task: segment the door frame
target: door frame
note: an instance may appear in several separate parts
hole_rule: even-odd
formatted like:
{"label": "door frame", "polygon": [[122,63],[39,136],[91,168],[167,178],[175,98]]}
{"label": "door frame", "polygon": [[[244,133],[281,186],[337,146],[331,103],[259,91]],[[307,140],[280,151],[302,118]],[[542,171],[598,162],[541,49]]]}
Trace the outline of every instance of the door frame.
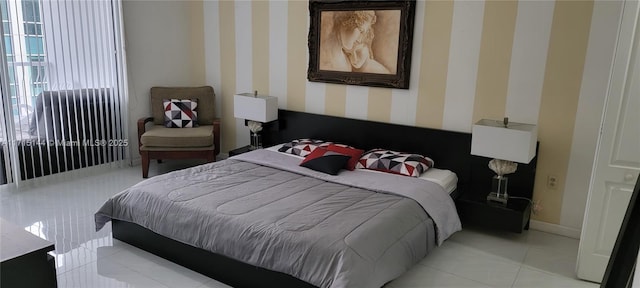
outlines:
{"label": "door frame", "polygon": [[[612,95],[617,90],[624,91],[627,84],[628,76],[628,69],[631,64],[633,49],[640,49],[640,45],[633,45],[640,39],[634,39],[638,32],[635,30],[640,29],[640,3],[636,1],[625,1],[619,25],[615,48],[615,52],[609,78],[609,81],[602,111],[598,137],[592,169],[591,177],[589,181],[589,188],[581,234],[576,269],[577,274],[580,275],[580,261],[587,237],[587,228],[591,224],[589,220],[590,206],[594,197],[593,193],[596,186],[597,175],[601,153],[608,153],[608,151],[601,151],[603,144],[603,131],[608,110]],[[624,73],[620,73],[618,70],[624,68]],[[592,281],[595,279],[587,279]]]}

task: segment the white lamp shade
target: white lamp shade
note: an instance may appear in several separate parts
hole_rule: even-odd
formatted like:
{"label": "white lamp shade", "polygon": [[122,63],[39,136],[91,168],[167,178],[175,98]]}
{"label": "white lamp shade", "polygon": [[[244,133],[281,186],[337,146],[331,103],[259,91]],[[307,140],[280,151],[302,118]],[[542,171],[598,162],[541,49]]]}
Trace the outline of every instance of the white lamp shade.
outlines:
{"label": "white lamp shade", "polygon": [[278,98],[271,96],[263,96],[259,95],[255,97],[252,93],[243,93],[234,95],[234,117],[249,120],[265,123],[279,119],[278,118]]}
{"label": "white lamp shade", "polygon": [[536,125],[509,122],[508,127],[505,128],[503,122],[494,120],[482,119],[473,126],[472,135],[471,155],[474,155],[528,164],[536,154],[537,130]]}

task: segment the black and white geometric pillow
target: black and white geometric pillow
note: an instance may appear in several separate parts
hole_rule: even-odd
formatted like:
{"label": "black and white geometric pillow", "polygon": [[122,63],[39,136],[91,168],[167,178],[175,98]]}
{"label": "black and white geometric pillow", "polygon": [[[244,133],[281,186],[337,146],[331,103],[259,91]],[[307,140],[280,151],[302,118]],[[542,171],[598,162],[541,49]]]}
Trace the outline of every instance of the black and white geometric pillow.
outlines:
{"label": "black and white geometric pillow", "polygon": [[278,151],[291,154],[300,156],[305,157],[319,147],[326,147],[334,143],[326,142],[322,140],[306,139],[297,139],[283,145]]}
{"label": "black and white geometric pillow", "polygon": [[197,107],[197,99],[190,100],[188,99],[180,100],[182,99],[163,99],[164,115],[164,122],[166,127],[171,128],[190,128],[198,126],[197,117],[197,112],[195,111]]}
{"label": "black and white geometric pillow", "polygon": [[431,167],[433,167],[434,163],[432,159],[421,155],[415,154],[404,153],[381,149],[374,149],[364,154],[360,159],[356,165],[356,169],[367,169],[402,175],[415,177],[419,177],[423,173],[427,171]]}

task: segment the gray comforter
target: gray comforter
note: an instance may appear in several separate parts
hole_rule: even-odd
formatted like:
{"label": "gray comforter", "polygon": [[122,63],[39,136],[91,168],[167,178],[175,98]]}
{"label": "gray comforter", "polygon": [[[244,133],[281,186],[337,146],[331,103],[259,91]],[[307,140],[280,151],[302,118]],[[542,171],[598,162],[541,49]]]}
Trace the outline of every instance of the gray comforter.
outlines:
{"label": "gray comforter", "polygon": [[100,229],[111,219],[133,222],[167,237],[257,266],[288,274],[320,287],[380,287],[401,274],[425,256],[434,239],[439,244],[461,227],[452,199],[439,185],[421,179],[378,173],[344,171],[338,176],[327,175],[298,166],[300,160],[269,150],[256,150],[230,159],[157,176],[142,182],[110,198],[95,215],[96,228]]}

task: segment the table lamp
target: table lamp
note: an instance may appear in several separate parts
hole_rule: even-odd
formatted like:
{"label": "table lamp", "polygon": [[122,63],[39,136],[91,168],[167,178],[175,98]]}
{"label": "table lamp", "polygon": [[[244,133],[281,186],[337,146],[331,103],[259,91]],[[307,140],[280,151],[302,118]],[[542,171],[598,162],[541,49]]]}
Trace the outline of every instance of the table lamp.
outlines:
{"label": "table lamp", "polygon": [[536,156],[537,130],[536,125],[511,122],[505,117],[503,121],[484,119],[480,120],[473,125],[472,136],[471,154],[473,155],[494,158],[487,166],[497,174],[493,177],[491,193],[486,197],[488,202],[496,203],[506,205],[509,197],[507,191],[508,179],[505,175],[513,173],[517,170],[517,163],[527,164]]}
{"label": "table lamp", "polygon": [[271,96],[266,96],[258,95],[258,91],[254,91],[254,93],[243,93],[234,95],[234,117],[248,120],[247,125],[251,132],[251,142],[250,149],[253,150],[260,148],[262,148],[262,144],[260,132],[262,129],[262,123],[273,121],[278,119],[278,98]]}

